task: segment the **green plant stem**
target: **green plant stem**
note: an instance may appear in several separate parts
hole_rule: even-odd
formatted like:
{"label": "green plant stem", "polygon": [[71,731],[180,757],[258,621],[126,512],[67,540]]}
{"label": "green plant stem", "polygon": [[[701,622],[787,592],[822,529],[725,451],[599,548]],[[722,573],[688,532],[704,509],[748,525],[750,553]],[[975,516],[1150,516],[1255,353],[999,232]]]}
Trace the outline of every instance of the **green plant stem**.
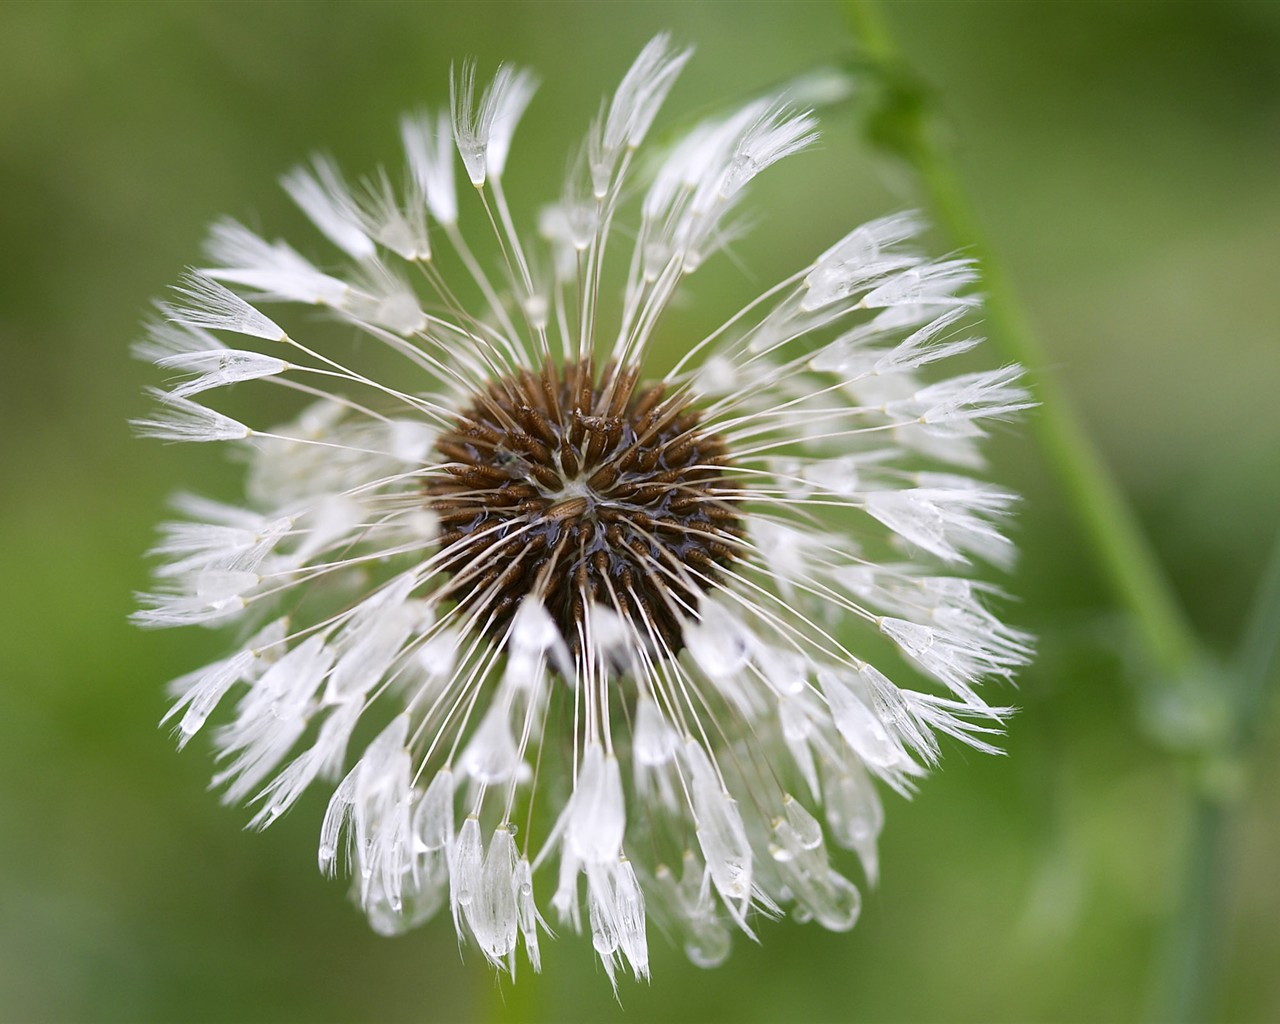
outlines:
{"label": "green plant stem", "polygon": [[1169,676],[1189,672],[1196,662],[1197,643],[1160,566],[1114,480],[1086,434],[1068,396],[1053,377],[1041,370],[1048,363],[998,261],[993,258],[946,148],[938,143],[928,90],[906,68],[874,5],[866,0],[851,0],[846,6],[862,59],[883,93],[878,114],[873,113],[872,132],[885,147],[897,153],[917,172],[942,229],[977,258],[987,288],[985,306],[991,339],[1009,359],[1021,363],[1041,405],[1032,420],[1039,444],[1069,503],[1098,564],[1121,603],[1131,614],[1155,668]]}
{"label": "green plant stem", "polygon": [[1151,1020],[1168,1024],[1193,1024],[1209,1020],[1218,987],[1218,975],[1221,961],[1219,943],[1227,887],[1221,871],[1227,848],[1226,826],[1229,816],[1227,807],[1219,796],[1201,792],[1193,801],[1188,847],[1185,854],[1184,879],[1179,902],[1165,941],[1163,972],[1158,981]]}
{"label": "green plant stem", "polygon": [[1274,683],[1280,658],[1280,535],[1275,542],[1239,648],[1238,660],[1238,686],[1236,696],[1238,716],[1234,741],[1237,755],[1246,756],[1253,745],[1264,717],[1269,689]]}
{"label": "green plant stem", "polygon": [[[1222,942],[1230,872],[1227,863],[1230,847],[1227,834],[1235,819],[1229,799],[1236,794],[1229,785],[1202,785],[1193,800],[1190,848],[1187,855],[1182,900],[1170,934],[1160,1000],[1153,1019],[1183,1024],[1211,1019],[1219,987],[1219,974],[1225,958]],[[1275,683],[1280,655],[1280,535],[1275,542],[1235,658],[1231,732],[1218,764],[1207,765],[1209,778],[1224,775],[1231,781],[1250,756],[1265,714],[1269,689]]]}

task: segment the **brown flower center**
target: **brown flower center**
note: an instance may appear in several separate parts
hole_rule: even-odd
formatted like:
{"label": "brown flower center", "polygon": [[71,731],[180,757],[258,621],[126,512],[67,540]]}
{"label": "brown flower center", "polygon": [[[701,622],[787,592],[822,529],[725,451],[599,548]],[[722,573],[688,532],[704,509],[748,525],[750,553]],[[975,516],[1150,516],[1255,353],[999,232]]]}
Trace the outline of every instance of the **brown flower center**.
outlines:
{"label": "brown flower center", "polygon": [[677,653],[683,646],[681,618],[697,609],[698,597],[736,555],[742,534],[736,499],[721,487],[727,447],[720,436],[699,429],[700,414],[660,383],[637,390],[636,371],[607,365],[597,379],[591,360],[559,366],[547,362],[538,373],[527,371],[494,381],[464,409],[453,428],[438,439],[436,449],[448,465],[426,482],[427,505],[440,517],[442,569],[453,575],[444,592],[475,617],[476,626],[492,635],[503,636],[523,596],[538,593],[571,649],[579,650],[587,601],[614,608],[659,655]]}

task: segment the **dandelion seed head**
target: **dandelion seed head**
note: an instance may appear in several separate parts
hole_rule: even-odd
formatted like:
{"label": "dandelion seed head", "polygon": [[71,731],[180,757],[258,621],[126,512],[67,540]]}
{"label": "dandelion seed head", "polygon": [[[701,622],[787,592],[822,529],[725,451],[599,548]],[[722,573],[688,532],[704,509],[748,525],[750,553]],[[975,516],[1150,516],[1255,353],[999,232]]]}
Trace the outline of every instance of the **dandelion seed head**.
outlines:
{"label": "dandelion seed head", "polygon": [[483,615],[491,632],[502,635],[524,596],[537,595],[571,648],[581,646],[588,602],[606,605],[624,618],[635,636],[653,629],[657,645],[674,654],[683,648],[681,619],[698,605],[698,593],[714,585],[720,567],[733,559],[741,530],[732,495],[719,489],[726,450],[722,438],[699,429],[699,414],[660,383],[641,387],[634,371],[606,365],[598,375],[590,360],[558,367],[547,362],[539,372],[495,381],[435,444],[446,463],[443,474],[426,482],[427,505],[442,525],[441,544],[451,555],[441,568],[454,575],[444,592]]}
{"label": "dandelion seed head", "polygon": [[[375,931],[395,935],[440,914],[495,967],[515,974],[518,951],[538,970],[549,920],[588,934],[607,978],[647,978],[655,923],[701,968],[724,962],[738,933],[753,938],[783,913],[838,931],[852,927],[879,872],[884,789],[908,796],[943,753],[942,737],[988,752],[1010,710],[983,688],[1007,681],[1031,655],[1030,638],[998,618],[999,590],[971,577],[981,563],[1008,566],[1013,495],[976,477],[984,435],[1029,405],[1016,366],[947,376],[946,361],[981,345],[972,328],[974,266],[963,260],[932,260],[913,247],[921,219],[901,213],[851,231],[699,339],[668,339],[664,316],[699,268],[738,234],[755,178],[805,152],[817,137],[817,116],[766,96],[666,141],[652,128],[690,55],[662,35],[647,45],[586,132],[559,201],[537,211],[512,210],[502,180],[519,172],[517,129],[536,92],[533,74],[504,65],[487,85],[468,62],[451,79],[449,108],[401,121],[407,168],[348,179],[327,156],[284,176],[283,185],[332,249],[323,259],[220,220],[205,249],[212,265],[185,277],[135,350],[166,376],[137,432],[163,441],[229,443],[246,466],[244,498],[230,502],[183,496],[154,549],[156,583],[134,618],[143,627],[198,625],[236,630],[230,654],[171,682],[168,715],[181,747],[208,736],[225,801],[252,806],[251,826],[268,828],[312,786],[329,790],[316,856],[323,874],[345,876]],[[310,339],[317,309],[364,338],[348,348]],[[231,387],[242,393],[234,418],[217,407]],[[655,358],[658,339],[677,352],[674,365]],[[474,189],[455,189],[457,162]]]}

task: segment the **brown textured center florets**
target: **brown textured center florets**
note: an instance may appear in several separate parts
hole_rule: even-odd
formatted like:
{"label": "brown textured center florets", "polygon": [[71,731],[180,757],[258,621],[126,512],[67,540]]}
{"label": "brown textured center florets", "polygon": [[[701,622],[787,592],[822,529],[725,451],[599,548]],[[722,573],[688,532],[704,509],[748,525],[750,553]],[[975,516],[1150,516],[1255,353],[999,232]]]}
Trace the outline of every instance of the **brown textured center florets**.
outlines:
{"label": "brown textured center florets", "polygon": [[683,645],[680,617],[696,609],[698,596],[735,556],[742,533],[735,501],[721,486],[727,447],[720,436],[699,429],[700,414],[660,383],[638,389],[636,372],[607,365],[597,379],[590,359],[497,379],[475,397],[435,446],[447,464],[425,484],[429,508],[440,517],[441,570],[452,574],[445,593],[476,614],[476,627],[502,636],[523,596],[537,593],[570,647],[578,649],[586,602],[610,606],[659,652],[677,653]]}

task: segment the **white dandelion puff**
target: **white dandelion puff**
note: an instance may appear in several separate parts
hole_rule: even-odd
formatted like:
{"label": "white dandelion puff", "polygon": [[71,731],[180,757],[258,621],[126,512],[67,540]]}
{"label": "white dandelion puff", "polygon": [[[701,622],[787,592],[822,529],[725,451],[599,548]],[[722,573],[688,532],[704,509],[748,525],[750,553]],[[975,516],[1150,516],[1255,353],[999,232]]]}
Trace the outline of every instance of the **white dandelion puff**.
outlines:
{"label": "white dandelion puff", "polygon": [[440,111],[434,121],[427,115],[406,116],[401,119],[401,136],[410,168],[424,197],[431,216],[442,225],[450,226],[456,223],[458,214],[455,185],[451,122],[448,112]]}
{"label": "white dandelion puff", "polygon": [[151,388],[150,395],[162,401],[152,418],[140,418],[133,421],[134,430],[141,436],[171,441],[207,442],[245,439],[251,434],[249,428],[230,417],[185,398]]}
{"label": "white dandelion puff", "polygon": [[243,286],[262,300],[307,303],[340,307],[349,294],[350,286],[345,282],[323,273],[286,243],[280,241],[268,242],[237,222],[228,219],[214,225],[205,247],[207,255],[218,265],[202,269],[201,273],[222,283]]}
{"label": "white dandelion puff", "polygon": [[360,224],[368,236],[403,259],[411,262],[428,260],[430,256],[430,243],[427,231],[425,198],[417,177],[410,167],[402,197],[397,191],[385,169],[364,183],[362,191],[355,199]]}
{"label": "white dandelion puff", "polygon": [[472,184],[477,187],[483,186],[488,176],[496,178],[502,175],[515,130],[537,87],[537,80],[529,71],[502,65],[479,100],[475,99],[476,64],[468,60],[451,82],[452,128],[458,151]]}
{"label": "white dandelion puff", "polygon": [[375,255],[376,247],[366,233],[355,201],[348,186],[331,157],[318,155],[313,158],[311,168],[297,167],[281,179],[282,185],[294,201],[322,233],[355,260],[367,259]]}
{"label": "white dandelion puff", "polygon": [[[929,259],[915,247],[922,220],[900,213],[852,230],[663,366],[652,353],[691,274],[735,236],[755,178],[814,144],[817,118],[770,96],[699,124],[648,159],[636,157],[690,54],[661,35],[647,46],[588,129],[559,200],[538,214],[539,239],[521,233],[503,191],[516,129],[536,91],[532,74],[505,66],[484,86],[469,62],[451,79],[451,109],[403,119],[407,182],[378,169],[352,186],[326,157],[285,176],[284,187],[349,264],[333,268],[227,220],[212,227],[207,269],[189,274],[134,350],[168,377],[137,432],[166,441],[233,441],[247,468],[243,503],[182,496],[154,548],[156,585],[134,617],[141,626],[233,626],[243,639],[224,657],[169,684],[178,743],[211,736],[225,800],[253,805],[252,827],[270,826],[312,786],[331,786],[316,858],[325,875],[344,873],[375,930],[393,935],[444,912],[490,964],[515,976],[518,950],[538,970],[549,918],[587,934],[608,978],[649,978],[653,923],[703,968],[727,958],[736,932],[753,938],[782,913],[838,931],[852,927],[878,874],[885,788],[908,796],[942,755],[943,737],[989,752],[1010,710],[985,685],[1007,681],[1031,656],[1031,638],[996,617],[997,588],[969,578],[974,560],[1008,566],[1014,551],[1004,531],[1016,498],[976,476],[983,436],[1030,405],[1016,366],[946,375],[949,359],[975,349],[971,261]],[[307,339],[308,309],[319,306],[367,338],[349,349]],[[484,248],[465,239],[454,177],[458,160],[476,191],[472,216],[496,236]],[[253,303],[278,302],[288,332]],[[215,408],[234,385],[237,417]]]}
{"label": "white dandelion puff", "polygon": [[282,341],[286,339],[285,332],[272,320],[245,300],[203,273],[191,271],[174,290],[185,300],[181,305],[159,304],[159,308],[173,323],[191,328],[228,331],[269,341]]}

